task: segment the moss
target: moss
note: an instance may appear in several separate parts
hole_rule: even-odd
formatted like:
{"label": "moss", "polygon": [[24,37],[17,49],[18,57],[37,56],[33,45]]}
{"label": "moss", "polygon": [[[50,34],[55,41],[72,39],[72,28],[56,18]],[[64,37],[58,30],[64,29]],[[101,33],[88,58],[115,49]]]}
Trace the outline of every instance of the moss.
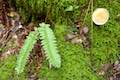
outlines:
{"label": "moss", "polygon": [[[59,19],[63,19],[61,18],[67,19],[65,18],[71,17],[71,19],[77,18],[77,16],[73,14],[81,15],[80,14],[80,9],[79,11],[80,7],[78,6],[81,6],[87,2],[84,0],[79,1],[77,0],[72,1],[74,0],[28,0],[30,1],[26,0],[18,0],[14,1],[14,2],[13,4],[13,0],[9,0],[9,1],[11,4],[11,6],[16,6],[16,8],[17,10],[20,14],[24,22],[28,22],[36,20],[46,21],[49,22],[53,21],[54,22],[58,20]],[[65,9],[69,7],[69,6],[73,6],[74,8],[75,9],[71,12],[65,12]],[[15,4],[16,2],[16,5]]]}
{"label": "moss", "polygon": [[[117,58],[118,52],[117,50],[118,46],[118,40],[120,32],[119,33],[120,27],[118,23],[115,19],[115,18],[119,12],[118,12],[120,9],[120,7],[117,5],[120,5],[120,2],[119,4],[116,0],[111,3],[108,1],[100,0],[102,1],[96,1],[95,7],[93,8],[102,7],[107,8],[109,10],[110,14],[110,18],[108,22],[104,25],[102,26],[98,26],[94,25],[93,32],[93,46],[91,60],[92,58],[92,65],[96,68],[100,67],[101,64],[108,63],[113,63],[118,57]],[[103,1],[104,3],[101,2]],[[94,65],[95,64],[97,65]]]}
{"label": "moss", "polygon": [[16,61],[16,56],[10,56],[9,58],[5,59],[5,60],[0,62],[0,72],[1,76],[0,74],[0,80],[9,80],[7,79],[12,80],[25,80],[26,79],[25,74],[25,73],[20,74],[22,75],[16,75],[15,69]]}

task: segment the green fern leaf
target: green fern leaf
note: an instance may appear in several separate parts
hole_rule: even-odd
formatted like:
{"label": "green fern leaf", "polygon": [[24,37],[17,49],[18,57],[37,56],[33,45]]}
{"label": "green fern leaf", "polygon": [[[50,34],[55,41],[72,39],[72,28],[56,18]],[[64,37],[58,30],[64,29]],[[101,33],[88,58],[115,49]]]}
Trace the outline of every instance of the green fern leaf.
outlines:
{"label": "green fern leaf", "polygon": [[50,64],[55,67],[58,68],[61,66],[61,58],[59,54],[58,53],[56,41],[56,39],[52,30],[52,29],[49,28],[50,25],[49,24],[41,23],[40,25],[40,29],[39,27],[38,30],[40,34],[40,39],[42,40],[41,43],[43,46],[43,48],[46,54],[47,58],[48,59]]}
{"label": "green fern leaf", "polygon": [[22,73],[26,64],[28,58],[30,53],[30,50],[31,52],[33,48],[35,43],[36,43],[38,35],[37,31],[33,31],[35,32],[30,32],[30,34],[28,35],[26,40],[25,41],[24,45],[21,49],[17,60],[17,64],[15,69],[17,73],[18,74]]}

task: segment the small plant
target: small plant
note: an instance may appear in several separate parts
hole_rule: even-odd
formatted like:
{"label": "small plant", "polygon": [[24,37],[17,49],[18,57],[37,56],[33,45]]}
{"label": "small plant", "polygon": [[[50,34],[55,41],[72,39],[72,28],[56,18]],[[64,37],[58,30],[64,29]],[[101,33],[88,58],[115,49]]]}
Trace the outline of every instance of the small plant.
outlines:
{"label": "small plant", "polygon": [[20,53],[17,60],[17,64],[15,69],[17,72],[17,74],[19,74],[23,72],[25,66],[30,53],[32,50],[34,46],[34,45],[37,41],[38,40],[40,39],[41,41],[41,43],[45,52],[46,56],[49,61],[50,64],[55,67],[58,68],[61,66],[61,58],[59,54],[58,53],[55,37],[53,32],[49,27],[50,25],[49,24],[41,23],[39,25],[40,27],[35,29],[35,31],[30,32],[30,34],[28,35],[26,40],[25,41],[24,45],[20,51]]}

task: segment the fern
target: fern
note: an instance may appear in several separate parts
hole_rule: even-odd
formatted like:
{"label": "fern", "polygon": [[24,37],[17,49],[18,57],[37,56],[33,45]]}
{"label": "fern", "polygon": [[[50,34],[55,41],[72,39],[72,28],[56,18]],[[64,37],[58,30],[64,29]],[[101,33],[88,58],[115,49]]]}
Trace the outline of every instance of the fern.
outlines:
{"label": "fern", "polygon": [[[34,45],[38,39],[41,39],[42,40],[41,43],[43,46],[43,50],[44,48],[48,61],[49,59],[49,63],[55,67],[59,68],[61,65],[61,58],[59,54],[58,53],[56,42],[55,37],[53,32],[49,27],[50,25],[49,24],[41,23],[40,26],[40,28],[36,28],[36,30],[32,32],[30,32],[30,33],[25,41],[25,42],[22,49],[21,49],[17,60],[17,64],[15,69],[17,72],[17,74],[19,74],[23,72],[25,66],[30,53],[31,50],[32,52],[32,50],[34,46]],[[37,36],[40,35],[39,37]]]}
{"label": "fern", "polygon": [[50,25],[49,24],[42,23],[40,24],[40,28],[38,28],[38,30],[40,34],[40,38],[42,41],[41,42],[43,46],[43,48],[45,51],[47,58],[48,59],[50,64],[55,67],[59,68],[61,65],[61,59],[59,54],[58,53],[56,42],[56,39],[53,32],[49,27]]}
{"label": "fern", "polygon": [[32,47],[33,49],[35,42],[36,44],[38,33],[34,32],[31,32],[27,37],[27,39],[26,39],[23,47],[20,51],[17,61],[17,64],[15,69],[17,72],[17,74],[22,73],[26,64],[28,58],[30,53],[31,50],[32,52]]}

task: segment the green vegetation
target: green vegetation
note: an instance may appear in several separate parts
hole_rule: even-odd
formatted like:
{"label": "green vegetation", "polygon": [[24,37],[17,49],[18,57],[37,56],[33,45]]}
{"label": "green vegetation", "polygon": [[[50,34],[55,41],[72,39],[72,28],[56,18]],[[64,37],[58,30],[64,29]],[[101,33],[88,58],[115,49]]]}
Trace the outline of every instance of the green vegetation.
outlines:
{"label": "green vegetation", "polygon": [[59,53],[58,55],[58,50],[57,50],[55,38],[54,34],[50,28],[49,27],[50,25],[43,23],[41,23],[40,26],[40,28],[36,28],[36,30],[32,32],[30,32],[30,33],[25,41],[25,42],[21,50],[20,51],[17,62],[16,70],[18,75],[19,74],[22,73],[27,62],[27,60],[29,57],[29,55],[33,48],[35,43],[36,43],[37,39],[38,41],[40,37],[41,41],[41,43],[46,54],[47,59],[48,59],[50,64],[53,66],[57,67],[58,69],[61,65],[61,59]]}
{"label": "green vegetation", "polygon": [[50,65],[51,65],[58,68],[61,67],[61,58],[59,54],[58,53],[56,39],[52,30],[49,28],[51,26],[49,24],[41,23],[40,26],[42,27],[38,28],[38,31],[40,35],[41,43],[46,54],[46,56],[49,61]]}
{"label": "green vegetation", "polygon": [[97,76],[93,70],[91,69],[92,67],[90,63],[91,63],[89,57],[88,58],[89,54],[89,53],[87,50],[86,52],[84,48],[82,48],[82,45],[78,44],[79,45],[75,45],[65,41],[64,39],[64,35],[66,34],[68,30],[65,29],[69,27],[66,26],[66,24],[62,25],[58,24],[56,24],[55,29],[55,33],[57,38],[57,42],[59,43],[58,45],[61,52],[60,53],[62,54],[60,54],[62,58],[61,57],[62,63],[62,64],[61,68],[57,69],[52,69],[50,70],[47,66],[45,61],[44,64],[41,70],[40,71],[40,79],[44,79],[43,80],[47,78],[49,79],[47,80],[56,80],[56,77],[59,80],[99,80],[99,79],[101,80],[101,78]]}
{"label": "green vegetation", "polygon": [[[72,17],[69,19],[75,20],[80,14],[79,15],[80,11],[80,7],[86,5],[86,3],[88,3],[87,1],[83,0],[28,0],[30,1],[26,0],[19,0],[13,1],[15,0],[10,0],[10,3],[16,3],[11,5],[18,7],[17,8],[17,9],[21,16],[24,22],[28,22],[36,20],[36,19],[42,21],[54,23],[58,21],[59,20],[63,20],[67,18]],[[71,12],[70,11],[69,13],[67,9],[71,7],[73,7],[73,11],[72,9]]]}
{"label": "green vegetation", "polygon": [[[42,80],[47,80],[45,79],[52,80],[100,80],[104,80],[103,76],[98,76],[96,70],[101,67],[102,64],[109,63],[113,63],[118,59],[119,59],[120,48],[118,47],[120,42],[120,21],[118,16],[116,15],[120,14],[120,1],[118,0],[94,0],[93,4],[93,8],[91,8],[92,4],[92,3],[87,0],[9,0],[10,1],[11,5],[15,5],[20,15],[21,15],[22,19],[25,23],[33,21],[44,22],[51,24],[58,43],[58,46],[61,57],[61,67],[57,69],[55,68],[50,69],[49,70],[47,61],[44,61],[42,66],[40,70],[39,77]],[[86,25],[88,26],[90,31],[88,35],[92,43],[91,46],[92,47],[88,50],[84,49],[82,45],[83,44],[71,44],[71,43],[64,40],[64,36],[75,29],[76,29],[74,22],[79,18]],[[9,76],[12,76],[12,78],[16,79],[18,78],[22,80],[26,80],[27,71],[28,65],[26,65],[25,70],[21,76],[15,76],[14,68],[16,59],[12,57],[11,56],[9,61],[9,59],[4,61],[5,62],[0,62],[0,74],[4,74],[0,76],[0,80],[6,80],[10,78]],[[110,15],[109,21],[106,24],[102,26],[98,26],[94,25],[91,21],[91,11],[100,7],[106,8],[109,11]],[[32,45],[30,49],[32,49],[33,43],[29,44]],[[16,4],[11,3],[12,1]],[[7,68],[6,66],[4,67],[7,63]],[[86,13],[87,11],[87,15],[85,15]],[[22,63],[20,60],[20,64]],[[13,62],[13,63],[10,62],[14,61]],[[59,64],[59,62],[56,63]],[[90,2],[90,7],[89,5]],[[84,8],[82,7],[85,6]],[[26,64],[21,64],[24,65]],[[19,70],[21,69],[20,67]]]}
{"label": "green vegetation", "polygon": [[36,32],[31,32],[28,36],[26,40],[25,41],[24,45],[20,51],[17,62],[17,64],[16,68],[17,74],[19,74],[23,72],[25,66],[30,53],[31,52],[33,48],[35,43],[36,43],[38,35],[38,33]]}

